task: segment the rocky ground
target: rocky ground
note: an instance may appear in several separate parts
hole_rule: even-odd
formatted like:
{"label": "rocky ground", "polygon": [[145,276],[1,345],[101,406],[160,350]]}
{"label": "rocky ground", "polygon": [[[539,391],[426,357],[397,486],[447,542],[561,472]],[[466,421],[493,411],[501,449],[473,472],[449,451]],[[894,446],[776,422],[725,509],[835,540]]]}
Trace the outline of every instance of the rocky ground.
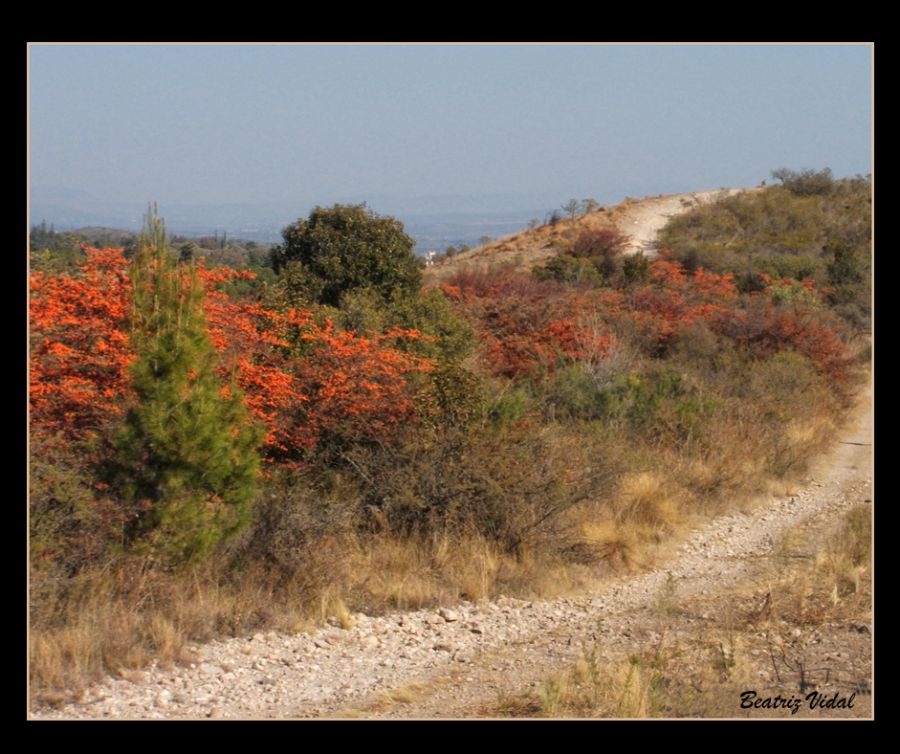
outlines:
{"label": "rocky ground", "polygon": [[[857,424],[843,433],[831,454],[824,458],[796,492],[712,521],[693,532],[663,566],[642,575],[616,578],[597,585],[593,593],[571,598],[532,602],[513,599],[374,617],[357,614],[342,626],[337,618],[314,634],[284,635],[269,632],[194,647],[195,661],[186,666],[158,667],[107,680],[87,690],[79,702],[34,709],[33,719],[117,719],[377,717],[433,718],[496,715],[496,700],[534,687],[554,671],[574,661],[588,643],[608,657],[625,656],[657,641],[665,631],[699,632],[721,620],[720,601],[769,576],[791,559],[783,550],[783,536],[791,530],[825,533],[854,504],[872,505],[872,411],[870,394]],[[805,630],[784,626],[777,640],[793,652],[802,646],[807,668],[829,667],[829,681],[856,684],[867,701],[856,709],[866,715],[870,697],[872,627],[867,622],[852,631],[840,626]],[[793,676],[795,669],[774,667],[766,654],[778,625],[761,632],[758,647],[760,688]],[[677,599],[677,622],[659,619],[676,614],[663,607]],[[747,609],[753,609],[754,592],[744,590]]]}

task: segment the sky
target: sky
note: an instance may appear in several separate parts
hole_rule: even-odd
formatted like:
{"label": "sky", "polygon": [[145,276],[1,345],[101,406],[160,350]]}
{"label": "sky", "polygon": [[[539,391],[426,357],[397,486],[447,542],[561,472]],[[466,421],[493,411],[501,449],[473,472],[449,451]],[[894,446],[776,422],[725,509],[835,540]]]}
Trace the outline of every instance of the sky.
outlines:
{"label": "sky", "polygon": [[831,169],[837,177],[871,172],[872,49],[870,45],[669,46],[619,45],[288,46],[280,45],[34,45],[28,46],[30,186],[82,191],[106,201],[208,205],[235,203],[321,205],[353,199],[388,205],[419,202],[436,209],[456,196],[507,209],[557,205],[570,197],[594,197],[603,204],[629,196],[756,185],[778,167]]}

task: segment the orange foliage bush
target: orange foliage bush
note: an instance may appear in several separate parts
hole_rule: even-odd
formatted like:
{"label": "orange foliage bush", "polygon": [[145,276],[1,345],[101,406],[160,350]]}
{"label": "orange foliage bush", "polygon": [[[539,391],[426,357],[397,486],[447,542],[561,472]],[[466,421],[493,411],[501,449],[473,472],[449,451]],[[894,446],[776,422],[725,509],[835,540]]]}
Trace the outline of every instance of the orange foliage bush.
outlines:
{"label": "orange foliage bush", "polygon": [[31,357],[29,368],[29,386],[32,425],[51,434],[60,433],[70,438],[92,436],[112,418],[121,414],[128,381],[127,368],[132,359],[128,335],[131,294],[128,264],[118,249],[85,248],[86,257],[77,276],[34,273],[30,281],[30,311]]}
{"label": "orange foliage bush", "polygon": [[634,322],[638,331],[649,345],[650,352],[657,355],[665,352],[674,337],[684,329],[702,321],[711,323],[735,304],[737,291],[731,274],[719,275],[698,269],[691,274],[665,251],[650,264],[650,280],[647,284],[635,286],[615,301],[609,301],[615,314],[623,314]]}
{"label": "orange foliage bush", "polygon": [[837,388],[845,384],[848,377],[851,361],[845,345],[838,335],[835,329],[823,323],[821,314],[802,304],[787,307],[774,305],[765,291],[754,295],[746,309],[733,312],[727,317],[720,320],[717,327],[718,331],[730,338],[738,345],[758,357],[763,358],[781,350],[793,349],[808,357],[820,372],[827,376]]}
{"label": "orange foliage bush", "polygon": [[476,322],[480,336],[485,345],[488,366],[494,374],[512,378],[526,376],[543,366],[552,372],[560,359],[576,360],[601,357],[608,352],[614,341],[613,335],[582,325],[580,320],[591,310],[593,293],[586,291],[576,291],[551,281],[538,281],[531,277],[495,274],[489,272],[464,270],[458,273],[441,287],[446,295],[460,304],[468,316]]}
{"label": "orange foliage bush", "polygon": [[[420,337],[418,331],[394,331],[368,338],[335,330],[331,323],[317,327],[309,311],[276,312],[256,303],[231,300],[219,287],[233,279],[253,277],[252,273],[222,268],[198,269],[206,289],[205,312],[210,338],[221,357],[223,377],[233,377],[250,411],[266,425],[265,451],[269,459],[292,465],[326,438],[374,439],[384,437],[415,418],[415,408],[405,377],[411,373],[430,371],[430,362],[398,350],[397,342]],[[134,357],[128,338],[132,295],[127,262],[120,249],[86,249],[88,258],[76,276],[33,274],[31,281],[31,336],[30,392],[32,426],[39,431],[61,432],[73,440],[101,428],[121,413],[130,401],[128,365]]]}
{"label": "orange foliage bush", "polygon": [[476,323],[485,344],[488,365],[496,374],[514,378],[532,373],[540,364],[552,368],[560,357],[576,360],[606,355],[614,341],[614,335],[582,324],[588,316],[633,339],[635,344],[651,356],[663,356],[676,336],[697,323],[704,323],[742,349],[760,358],[782,349],[794,349],[810,358],[821,372],[839,383],[846,379],[849,362],[843,341],[825,313],[817,308],[818,296],[812,281],[774,280],[763,278],[766,288],[758,293],[740,297],[732,275],[711,273],[701,268],[689,272],[665,250],[650,264],[650,280],[623,290],[601,289],[575,289],[553,282],[486,271],[461,271],[440,287]]}

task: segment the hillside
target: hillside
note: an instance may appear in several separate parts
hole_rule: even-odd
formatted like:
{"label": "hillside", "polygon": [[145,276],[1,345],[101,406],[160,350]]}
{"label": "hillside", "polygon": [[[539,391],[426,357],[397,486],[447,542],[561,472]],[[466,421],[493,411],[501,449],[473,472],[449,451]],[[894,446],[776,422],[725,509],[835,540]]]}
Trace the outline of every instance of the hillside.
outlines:
{"label": "hillside", "polygon": [[701,205],[709,204],[723,197],[760,189],[724,189],[653,196],[636,199],[628,197],[617,205],[601,206],[586,214],[579,215],[574,218],[565,217],[552,224],[546,224],[494,240],[439,263],[429,271],[434,281],[442,281],[462,269],[486,267],[496,264],[508,265],[515,270],[527,271],[551,258],[568,245],[582,232],[608,228],[617,230],[630,236],[632,240],[628,252],[633,253],[641,250],[650,256],[654,255],[656,235],[671,218]]}
{"label": "hillside", "polygon": [[[155,217],[131,258],[118,249],[87,249],[67,267],[34,266],[30,283],[30,691],[34,715],[73,717],[270,717],[393,713],[378,694],[411,705],[415,689],[434,688],[435,706],[410,707],[414,715],[722,716],[756,678],[779,691],[870,689],[867,565],[870,430],[844,434],[855,403],[871,418],[871,392],[864,392],[870,351],[836,314],[838,304],[811,279],[760,275],[757,288],[742,290],[732,269],[711,270],[654,249],[654,231],[674,214],[689,220],[721,206],[702,193],[631,200],[508,237],[429,271],[428,286],[403,225],[358,205],[318,208],[291,229],[273,267],[258,271],[195,265],[198,244],[168,247]],[[786,572],[782,542],[813,516],[827,528]],[[559,684],[595,661],[609,668],[586,697]],[[852,281],[860,274],[859,255],[830,252],[825,271]],[[785,202],[764,201],[760,226],[780,228]],[[758,605],[768,608],[762,635],[755,619],[710,621]],[[665,681],[673,696],[644,695],[625,706],[629,688],[658,689]],[[772,192],[738,192],[721,204],[768,199]],[[844,437],[822,475],[812,460]],[[585,278],[543,275],[566,265],[585,268]],[[461,690],[453,706],[438,693],[444,682]],[[765,562],[779,573],[779,587],[754,566]],[[704,649],[684,666],[683,646]],[[608,642],[600,623],[629,642]]]}

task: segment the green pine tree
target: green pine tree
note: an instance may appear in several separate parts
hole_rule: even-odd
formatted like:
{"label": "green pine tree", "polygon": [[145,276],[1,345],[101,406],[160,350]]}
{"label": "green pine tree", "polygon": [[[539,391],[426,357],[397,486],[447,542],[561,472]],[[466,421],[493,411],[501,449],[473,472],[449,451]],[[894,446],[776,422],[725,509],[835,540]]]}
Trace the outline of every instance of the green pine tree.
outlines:
{"label": "green pine tree", "polygon": [[218,542],[238,532],[248,523],[251,505],[257,491],[261,429],[249,419],[236,384],[226,388],[216,371],[217,357],[206,331],[203,309],[204,291],[194,263],[177,264],[167,245],[165,229],[154,208],[148,213],[147,223],[132,265],[134,297],[132,337],[138,357],[132,367],[133,386],[138,400],[128,413],[117,443],[120,481],[136,512],[126,532],[128,540],[135,547],[146,548],[169,564],[195,561]]}

